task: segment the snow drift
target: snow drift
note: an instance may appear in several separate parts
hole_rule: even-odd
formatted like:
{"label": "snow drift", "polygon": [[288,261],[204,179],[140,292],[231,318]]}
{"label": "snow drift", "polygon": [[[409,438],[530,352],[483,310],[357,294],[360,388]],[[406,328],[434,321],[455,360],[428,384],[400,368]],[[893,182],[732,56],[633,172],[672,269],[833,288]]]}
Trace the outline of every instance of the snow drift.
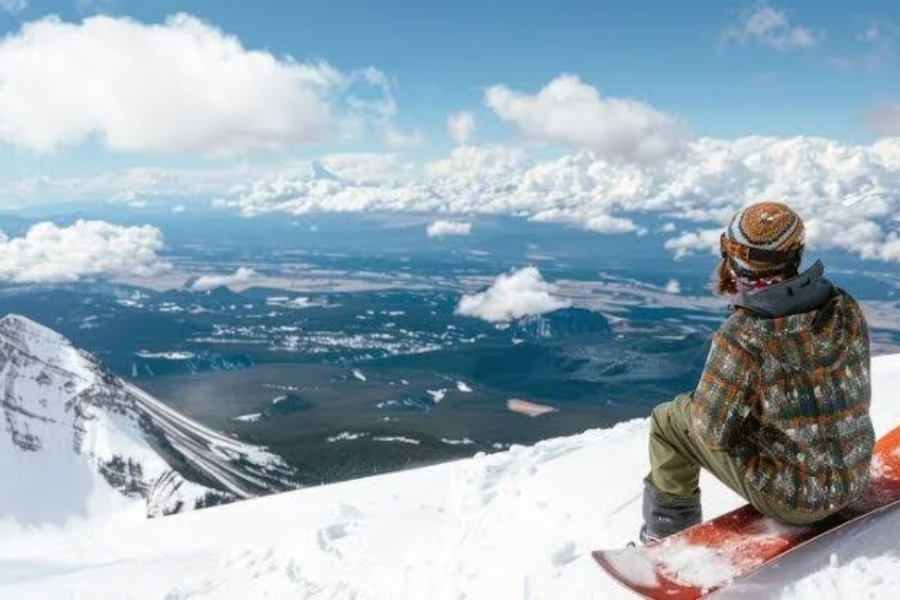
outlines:
{"label": "snow drift", "polygon": [[149,516],[163,515],[293,487],[291,470],[276,455],[218,434],[176,412],[105,370],[93,357],[75,348],[62,336],[21,316],[11,315],[0,320],[0,469],[0,525],[34,526],[63,525],[72,519],[95,519],[140,500]]}
{"label": "snow drift", "polygon": [[[224,598],[489,599],[632,598],[597,568],[589,554],[593,548],[619,546],[635,538],[640,519],[640,481],[647,468],[647,420],[636,420],[605,429],[436,466],[285,493],[152,520],[132,506],[109,515],[48,530],[12,532],[0,543],[0,595],[5,599],[84,598]],[[895,511],[876,527],[850,533],[826,547],[802,554],[785,568],[764,572],[729,591],[732,596],[750,598],[797,598],[896,597],[900,589],[900,553],[895,532],[900,530],[900,511]],[[900,387],[900,355],[875,360],[873,416],[879,435],[900,422],[900,406],[891,393]],[[704,473],[702,480],[706,516],[713,516],[742,504],[742,500]]]}

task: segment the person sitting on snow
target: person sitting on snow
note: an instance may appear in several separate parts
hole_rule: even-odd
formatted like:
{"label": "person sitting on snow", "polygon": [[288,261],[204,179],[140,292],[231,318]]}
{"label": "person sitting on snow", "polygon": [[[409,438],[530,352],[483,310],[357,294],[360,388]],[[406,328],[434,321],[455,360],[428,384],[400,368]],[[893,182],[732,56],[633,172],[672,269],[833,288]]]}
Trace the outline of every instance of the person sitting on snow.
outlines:
{"label": "person sitting on snow", "polygon": [[737,212],[720,238],[721,258],[714,286],[719,294],[732,296],[730,315],[715,334],[697,389],[654,408],[650,423],[650,472],[644,479],[643,520],[639,538],[644,543],[668,536],[702,521],[699,476],[703,467],[762,513],[786,524],[806,525],[828,517],[858,497],[866,488],[875,437],[870,417],[870,348],[866,321],[861,309],[851,295],[826,280],[821,260],[799,274],[804,245],[804,221],[783,203],[762,201]]}

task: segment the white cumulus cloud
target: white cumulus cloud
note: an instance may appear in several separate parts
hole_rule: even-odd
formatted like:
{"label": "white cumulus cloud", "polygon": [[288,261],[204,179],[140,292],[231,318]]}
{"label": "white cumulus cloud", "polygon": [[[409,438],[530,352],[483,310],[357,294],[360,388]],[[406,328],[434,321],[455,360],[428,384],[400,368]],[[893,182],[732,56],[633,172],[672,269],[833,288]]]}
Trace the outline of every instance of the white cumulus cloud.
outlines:
{"label": "white cumulus cloud", "polygon": [[718,249],[720,237],[723,229],[709,229],[693,232],[687,232],[666,241],[665,248],[674,254],[677,259],[701,251],[711,252]]}
{"label": "white cumulus cloud", "polygon": [[429,224],[426,230],[428,237],[432,238],[436,238],[448,236],[466,236],[470,235],[472,228],[471,222],[460,222],[439,220]]}
{"label": "white cumulus cloud", "polygon": [[328,135],[334,122],[329,97],[348,83],[348,77],[324,64],[306,64],[243,47],[238,39],[190,15],[178,14],[159,24],[145,24],[126,18],[92,16],[79,23],[69,23],[52,16],[27,24],[0,42],[0,140],[44,152],[96,136],[108,149],[126,152],[176,152],[205,154],[221,154],[321,140]]}
{"label": "white cumulus cloud", "polygon": [[767,5],[761,5],[749,13],[737,24],[726,29],[722,37],[723,42],[735,41],[745,43],[753,41],[765,46],[781,51],[795,48],[808,48],[817,44],[821,36],[815,33],[809,27],[797,26],[792,24],[783,10]]}
{"label": "white cumulus cloud", "polygon": [[462,111],[461,112],[450,114],[447,119],[447,132],[451,139],[457,144],[462,145],[467,144],[474,133],[475,129],[475,117],[470,111]]}
{"label": "white cumulus cloud", "polygon": [[674,154],[681,149],[685,133],[677,118],[638,101],[625,98],[603,98],[595,88],[585,83],[576,75],[564,74],[552,80],[536,94],[531,95],[519,92],[502,85],[491,86],[484,93],[484,103],[500,118],[515,125],[524,135],[535,140],[567,144],[574,147],[591,150],[599,158],[616,161],[651,162]]}
{"label": "white cumulus cloud", "polygon": [[193,291],[206,291],[214,289],[218,287],[227,286],[243,285],[251,282],[259,277],[258,273],[251,268],[243,267],[239,267],[233,274],[219,275],[207,275],[201,276],[192,282],[189,289]]}
{"label": "white cumulus cloud", "polygon": [[586,229],[600,233],[626,233],[640,230],[635,223],[629,219],[602,214],[588,218],[584,225]]}
{"label": "white cumulus cloud", "polygon": [[170,265],[157,255],[163,244],[162,234],[157,228],[150,226],[129,227],[119,226],[102,221],[80,220],[69,226],[60,227],[51,222],[42,222],[31,227],[23,238],[9,238],[0,231],[0,280],[18,283],[45,283],[78,281],[85,278],[148,277],[169,269]]}
{"label": "white cumulus cloud", "polygon": [[556,296],[556,287],[543,279],[538,269],[534,267],[526,267],[519,270],[498,276],[489,288],[479,293],[464,295],[460,300],[455,310],[456,314],[478,318],[489,322],[498,323],[506,322],[527,316],[542,314],[570,306],[569,302]]}

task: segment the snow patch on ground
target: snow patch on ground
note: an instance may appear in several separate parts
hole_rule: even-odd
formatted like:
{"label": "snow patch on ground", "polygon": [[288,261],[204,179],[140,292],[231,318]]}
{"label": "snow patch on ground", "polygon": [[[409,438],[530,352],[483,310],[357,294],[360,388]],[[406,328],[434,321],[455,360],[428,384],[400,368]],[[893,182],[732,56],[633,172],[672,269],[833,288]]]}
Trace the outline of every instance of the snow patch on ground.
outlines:
{"label": "snow patch on ground", "polygon": [[426,390],[436,404],[441,402],[445,398],[448,391],[447,389],[441,389],[439,390]]}
{"label": "snow patch on ground", "polygon": [[441,441],[446,444],[451,445],[472,445],[476,443],[469,438],[457,439],[452,439],[442,438]]}
{"label": "snow patch on ground", "polygon": [[182,361],[194,359],[195,353],[184,351],[152,352],[145,350],[140,350],[134,354],[140,358],[151,359],[161,359],[177,361]]}
{"label": "snow patch on ground", "polygon": [[252,413],[238,416],[233,419],[237,421],[251,423],[259,421],[262,417],[262,413]]}
{"label": "snow patch on ground", "polygon": [[380,442],[393,442],[410,444],[415,445],[420,445],[421,442],[418,440],[402,436],[381,436],[379,437],[372,437],[372,440]]}
{"label": "snow patch on ground", "polygon": [[462,381],[458,381],[456,382],[457,390],[463,393],[470,393],[473,391],[471,387],[469,385]]}
{"label": "snow patch on ground", "polygon": [[367,381],[367,379],[365,375],[358,369],[353,369],[352,371],[352,375],[357,379],[361,381]]}
{"label": "snow patch on ground", "polygon": [[782,594],[783,599],[800,599],[813,598],[817,600],[841,600],[849,598],[882,598],[887,599],[900,598],[900,578],[896,575],[900,563],[897,554],[867,558],[858,558],[845,565],[831,564],[826,568],[787,587]]}
{"label": "snow patch on ground", "polygon": [[351,441],[363,438],[368,436],[368,433],[356,432],[343,432],[336,435],[328,437],[326,440],[329,443],[333,443],[341,441]]}

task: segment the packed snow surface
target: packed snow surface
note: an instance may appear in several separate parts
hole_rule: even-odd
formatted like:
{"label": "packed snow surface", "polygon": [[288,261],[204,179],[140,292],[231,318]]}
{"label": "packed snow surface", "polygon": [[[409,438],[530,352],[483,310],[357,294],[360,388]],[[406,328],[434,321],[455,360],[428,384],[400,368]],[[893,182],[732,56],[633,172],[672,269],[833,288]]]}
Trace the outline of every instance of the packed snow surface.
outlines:
{"label": "packed snow surface", "polygon": [[[0,598],[8,599],[202,598],[511,599],[634,598],[599,570],[590,557],[591,549],[622,546],[635,538],[640,521],[641,479],[647,468],[647,420],[634,420],[617,426],[445,464],[264,497],[153,520],[131,505],[94,520],[13,531],[3,536],[0,545]],[[724,597],[765,598],[896,598],[900,592],[900,511],[891,512],[880,522],[845,531],[835,541],[792,556],[782,568],[765,571],[735,586]],[[892,393],[900,387],[900,356],[875,359],[873,415],[879,435],[900,423],[900,404]],[[738,497],[704,473],[702,480],[705,515],[710,517],[743,504]],[[714,569],[715,564],[707,563],[697,568]]]}

